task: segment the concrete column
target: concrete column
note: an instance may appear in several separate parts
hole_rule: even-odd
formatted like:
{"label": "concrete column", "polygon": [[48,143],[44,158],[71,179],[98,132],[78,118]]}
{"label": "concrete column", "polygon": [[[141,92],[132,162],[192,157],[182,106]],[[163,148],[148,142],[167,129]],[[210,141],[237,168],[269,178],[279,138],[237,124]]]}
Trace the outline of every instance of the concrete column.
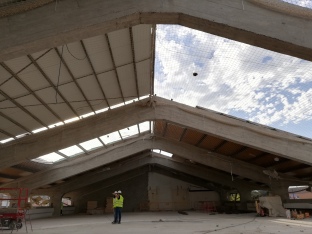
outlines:
{"label": "concrete column", "polygon": [[63,194],[59,193],[55,193],[51,195],[51,205],[54,209],[53,214],[53,216],[60,216],[61,210],[61,205]]}
{"label": "concrete column", "polygon": [[251,191],[252,190],[248,189],[242,187],[240,187],[239,186],[238,191],[240,195],[240,204],[238,206],[238,210],[247,210],[247,201],[248,203],[251,199]]}

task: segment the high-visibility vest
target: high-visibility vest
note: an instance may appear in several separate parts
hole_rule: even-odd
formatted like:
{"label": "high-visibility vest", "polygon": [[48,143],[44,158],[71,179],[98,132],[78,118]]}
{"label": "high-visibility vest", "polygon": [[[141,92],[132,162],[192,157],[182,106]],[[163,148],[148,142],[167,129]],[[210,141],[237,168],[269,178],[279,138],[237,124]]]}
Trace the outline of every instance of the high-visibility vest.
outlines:
{"label": "high-visibility vest", "polygon": [[116,206],[116,202],[117,198],[115,196],[113,199],[113,208],[117,207]]}
{"label": "high-visibility vest", "polygon": [[113,201],[113,205],[114,209],[116,207],[121,207],[122,208],[123,207],[123,203],[124,199],[122,195],[119,195],[119,200],[118,198],[114,198]]}

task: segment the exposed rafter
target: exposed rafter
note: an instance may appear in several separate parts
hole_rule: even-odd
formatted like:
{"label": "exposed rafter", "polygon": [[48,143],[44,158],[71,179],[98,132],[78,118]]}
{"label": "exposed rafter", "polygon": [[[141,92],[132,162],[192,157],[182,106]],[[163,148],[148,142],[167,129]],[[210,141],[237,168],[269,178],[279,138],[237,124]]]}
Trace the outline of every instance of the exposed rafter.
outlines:
{"label": "exposed rafter", "polygon": [[207,136],[208,138],[207,134],[203,134],[203,135],[198,141],[195,145],[198,146],[206,139]]}
{"label": "exposed rafter", "polygon": [[16,137],[10,133],[4,130],[0,129],[0,132],[5,135],[9,137],[11,137],[15,139],[16,139]]}
{"label": "exposed rafter", "polygon": [[4,118],[8,120],[16,125],[22,129],[26,131],[25,132],[29,134],[33,134],[31,130],[22,125],[21,124],[10,117],[1,112],[0,111],[0,115]]}
{"label": "exposed rafter", "polygon": [[27,55],[27,56],[32,62],[38,70],[50,85],[55,91],[63,100],[71,110],[76,116],[77,117],[79,117],[79,115],[76,111],[70,104],[64,96],[60,91],[53,83],[51,80],[45,73],[36,61],[31,55]]}
{"label": "exposed rafter", "polygon": [[134,73],[135,75],[135,81],[136,87],[137,97],[139,100],[140,94],[138,83],[138,80],[136,64],[136,60],[134,44],[133,37],[132,27],[129,27],[130,40],[131,44],[132,57]]}
{"label": "exposed rafter", "polygon": [[4,96],[6,99],[10,101],[24,112],[37,122],[41,125],[47,128],[48,128],[48,125],[47,125],[41,120],[37,117],[24,107],[12,98],[2,90],[0,90],[0,94]]}
{"label": "exposed rafter", "polygon": [[78,89],[92,111],[95,112],[94,108],[93,107],[90,103],[88,99],[79,84],[75,78],[73,74],[69,68],[61,53],[59,52],[57,48],[54,48],[55,53],[56,52],[62,63],[68,72],[72,80],[75,84]]}
{"label": "exposed rafter", "polygon": [[3,62],[2,61],[1,66],[9,72],[19,83],[23,85],[23,87],[27,89],[27,91],[35,97],[45,108],[49,111],[61,122],[63,122],[62,118],[49,107],[32,89],[15,73]]}
{"label": "exposed rafter", "polygon": [[213,152],[217,151],[227,143],[227,141],[225,140],[223,141],[215,147],[212,151],[215,151]]}
{"label": "exposed rafter", "polygon": [[124,103],[125,103],[125,97],[124,97],[120,82],[119,76],[118,75],[117,68],[115,62],[115,61],[112,50],[110,42],[108,35],[109,34],[105,34],[106,41],[108,45],[110,55],[114,70],[115,76],[117,80],[118,86],[120,91],[121,97]]}
{"label": "exposed rafter", "polygon": [[90,58],[86,49],[83,41],[81,39],[80,43],[83,49],[89,64],[93,73],[93,75],[95,78],[97,82],[99,88],[108,107],[110,108],[110,105],[108,101],[104,91],[100,83],[97,73],[96,73]]}

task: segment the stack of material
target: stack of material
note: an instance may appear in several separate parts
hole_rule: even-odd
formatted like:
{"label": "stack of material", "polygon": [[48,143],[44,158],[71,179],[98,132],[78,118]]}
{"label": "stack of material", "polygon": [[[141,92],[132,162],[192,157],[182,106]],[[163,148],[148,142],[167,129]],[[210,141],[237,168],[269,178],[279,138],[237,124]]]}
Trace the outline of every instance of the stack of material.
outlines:
{"label": "stack of material", "polygon": [[286,211],[283,206],[280,196],[267,196],[265,197],[260,197],[259,200],[260,206],[269,210],[269,216],[274,217],[279,217],[277,216],[284,217],[286,216]]}
{"label": "stack of material", "polygon": [[108,197],[107,199],[106,197],[106,202],[105,213],[113,213],[113,198],[112,197]]}

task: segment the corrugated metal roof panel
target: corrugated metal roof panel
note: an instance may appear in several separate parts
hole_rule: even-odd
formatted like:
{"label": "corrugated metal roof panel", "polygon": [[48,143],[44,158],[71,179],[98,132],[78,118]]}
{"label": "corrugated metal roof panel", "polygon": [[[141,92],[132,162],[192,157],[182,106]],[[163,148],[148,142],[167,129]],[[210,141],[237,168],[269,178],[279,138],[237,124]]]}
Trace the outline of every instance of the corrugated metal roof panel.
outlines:
{"label": "corrugated metal roof panel", "polygon": [[151,51],[152,41],[151,36],[152,38],[151,25],[139,25],[132,28],[133,32],[133,40],[134,44],[135,54],[136,61],[140,61],[149,58],[151,55]]}
{"label": "corrugated metal roof panel", "polygon": [[23,111],[20,109],[16,108],[14,109],[6,109],[2,110],[3,113],[13,119],[17,122],[18,122],[23,126],[27,126],[27,128],[31,130],[40,128],[43,126],[40,124],[35,120]]}
{"label": "corrugated metal roof panel", "polygon": [[59,95],[57,95],[58,97],[56,101],[56,91],[52,88],[48,88],[42,90],[36,91],[36,94],[48,104],[62,119],[68,119],[74,117],[74,114],[70,109],[64,102]]}
{"label": "corrugated metal roof panel", "polygon": [[15,78],[13,78],[11,79],[1,86],[1,90],[3,91],[9,96],[14,99],[15,98],[22,96],[29,93],[25,88],[25,87],[18,82]]}
{"label": "corrugated metal roof panel", "polygon": [[94,37],[84,40],[86,49],[88,52],[91,61],[95,71],[97,74],[100,73],[114,69],[113,65],[106,39],[103,35],[95,37]]}
{"label": "corrugated metal roof panel", "polygon": [[60,120],[55,117],[45,106],[41,105],[37,106],[27,107],[25,108],[30,111],[30,112],[36,116],[41,120],[47,125],[50,125],[60,121]]}
{"label": "corrugated metal roof panel", "polygon": [[[8,120],[0,116],[0,129],[2,129],[7,132],[15,136],[16,136],[25,132],[26,131],[22,129]],[[4,136],[3,138],[2,136],[0,140],[3,140],[9,138],[8,136]]]}
{"label": "corrugated metal roof panel", "polygon": [[52,104],[56,104],[58,100],[59,104],[60,103],[64,102],[60,96],[59,98],[59,94],[57,100],[56,99],[56,91],[51,87],[43,89],[42,89],[35,92],[43,101],[49,104],[54,103]]}
{"label": "corrugated metal roof panel", "polygon": [[1,66],[0,67],[0,75],[1,73],[0,78],[0,85],[12,76]]}
{"label": "corrugated metal roof panel", "polygon": [[38,70],[34,65],[31,65],[28,67],[20,73],[18,75],[21,80],[26,83],[26,85],[32,89],[32,90],[36,90],[44,88],[49,86],[49,84],[42,76]]}
{"label": "corrugated metal roof panel", "polygon": [[107,98],[110,105],[111,106],[123,102],[122,99],[119,87],[118,88],[118,83],[115,74],[115,72],[111,71],[113,72],[109,72],[102,74],[101,73],[98,77],[105,93]]}
{"label": "corrugated metal roof panel", "polygon": [[100,102],[103,102],[102,105],[96,106],[93,108],[97,109],[101,109],[107,107],[106,100],[105,102],[104,97],[96,80],[94,76],[92,75],[80,79],[78,80],[77,81],[82,89],[85,93],[88,100],[93,100],[97,103],[100,104]]}
{"label": "corrugated metal roof panel", "polygon": [[2,110],[7,109],[17,109],[16,105],[11,102],[12,101],[6,100],[4,100],[0,102],[0,107]]}
{"label": "corrugated metal roof panel", "polygon": [[150,75],[151,67],[151,60],[145,60],[145,61],[137,63],[136,65],[137,71],[137,76],[139,91],[139,95],[142,96],[147,95],[151,93],[151,73]]}
{"label": "corrugated metal roof panel", "polygon": [[76,116],[69,108],[66,103],[59,103],[55,104],[49,104],[50,108],[55,112],[64,120],[66,120],[72,118]]}
{"label": "corrugated metal roof panel", "polygon": [[40,51],[32,54],[32,56],[35,60],[40,57],[41,57],[46,53],[50,53],[47,51],[52,49],[46,49],[41,51]]}
{"label": "corrugated metal roof panel", "polygon": [[[53,82],[54,85],[61,84],[72,81],[72,80],[64,65],[60,63],[60,59],[55,51],[53,50],[38,60],[37,61],[38,64],[45,73],[49,79]],[[44,79],[43,76],[42,79]]]}
{"label": "corrugated metal roof panel", "polygon": [[[77,78],[92,74],[92,70],[89,64],[85,53],[84,52],[82,47],[80,41],[72,43],[71,43],[66,46],[67,45],[64,46],[63,51],[63,56],[62,56],[75,78]],[[62,47],[58,47],[58,49],[61,55],[61,53]]]}
{"label": "corrugated metal roof panel", "polygon": [[116,67],[127,64],[133,62],[132,55],[132,51],[131,46],[129,29],[127,28],[125,29],[119,30],[108,34],[109,40],[111,47]]}
{"label": "corrugated metal roof panel", "polygon": [[58,87],[61,93],[62,93],[67,100],[74,108],[80,115],[88,113],[92,111],[85,99],[74,83],[69,83]]}
{"label": "corrugated metal roof panel", "polygon": [[16,73],[20,71],[23,68],[31,63],[31,62],[27,56],[23,56],[21,57],[15,58],[11,60],[7,61],[5,61],[5,64],[10,67],[11,70]]}
{"label": "corrugated metal roof panel", "polygon": [[29,95],[28,95],[15,99],[17,102],[23,106],[37,106],[42,104],[31,94]]}
{"label": "corrugated metal roof panel", "polygon": [[125,100],[129,100],[134,98],[138,98],[136,84],[136,78],[134,72],[133,64],[128,64],[130,65],[123,66],[118,68],[117,70],[120,83],[121,87]]}
{"label": "corrugated metal roof panel", "polygon": [[63,95],[69,103],[76,101],[83,101],[85,100],[83,96],[79,90],[74,82],[72,82],[62,85],[59,86],[58,89]]}

